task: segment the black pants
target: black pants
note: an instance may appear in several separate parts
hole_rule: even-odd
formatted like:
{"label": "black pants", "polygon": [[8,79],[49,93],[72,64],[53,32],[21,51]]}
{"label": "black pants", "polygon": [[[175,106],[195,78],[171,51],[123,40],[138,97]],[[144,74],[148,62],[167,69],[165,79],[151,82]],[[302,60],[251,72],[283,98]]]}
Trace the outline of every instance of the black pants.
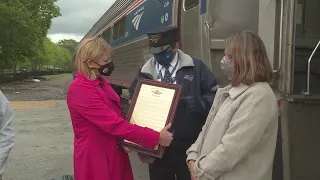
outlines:
{"label": "black pants", "polygon": [[168,147],[165,151],[164,155],[162,159],[157,159],[151,164],[149,164],[149,174],[150,180],[191,180],[190,174],[186,161],[187,156],[186,155],[186,149],[174,148]]}

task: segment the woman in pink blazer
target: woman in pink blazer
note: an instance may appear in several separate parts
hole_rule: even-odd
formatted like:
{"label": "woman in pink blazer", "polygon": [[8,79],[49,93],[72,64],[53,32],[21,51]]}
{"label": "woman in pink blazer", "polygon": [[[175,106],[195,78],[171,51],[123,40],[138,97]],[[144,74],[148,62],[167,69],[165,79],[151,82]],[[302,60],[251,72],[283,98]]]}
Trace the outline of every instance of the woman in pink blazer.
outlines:
{"label": "woman in pink blazer", "polygon": [[91,38],[83,41],[78,48],[75,63],[77,70],[76,78],[69,87],[67,102],[72,122],[74,133],[74,172],[75,180],[133,180],[133,176],[132,171],[127,153],[122,147],[118,145],[119,140],[126,139],[151,149],[158,144],[165,146],[169,146],[173,138],[172,133],[168,132],[171,123],[161,131],[157,132],[151,129],[131,124],[123,117],[119,97],[114,91],[106,79],[101,76],[109,76],[115,67],[110,59],[111,53],[111,47],[101,38]]}

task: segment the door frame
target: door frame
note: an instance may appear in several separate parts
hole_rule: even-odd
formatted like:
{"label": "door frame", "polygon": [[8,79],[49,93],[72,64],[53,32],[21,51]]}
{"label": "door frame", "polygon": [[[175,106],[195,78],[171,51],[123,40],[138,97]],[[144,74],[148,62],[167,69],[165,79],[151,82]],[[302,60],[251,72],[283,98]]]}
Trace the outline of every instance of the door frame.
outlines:
{"label": "door frame", "polygon": [[179,49],[183,50],[182,42],[181,33],[181,25],[182,23],[181,16],[183,5],[183,0],[176,0],[179,1],[178,4],[178,16],[177,23],[178,31],[178,35]]}
{"label": "door frame", "polygon": [[183,2],[183,0],[174,0],[172,1],[173,3],[173,7],[172,11],[173,17],[172,16],[173,21],[172,25],[177,27],[178,29],[178,37],[179,49],[183,50],[182,49],[182,45],[181,30],[181,26],[182,22],[181,17]]}

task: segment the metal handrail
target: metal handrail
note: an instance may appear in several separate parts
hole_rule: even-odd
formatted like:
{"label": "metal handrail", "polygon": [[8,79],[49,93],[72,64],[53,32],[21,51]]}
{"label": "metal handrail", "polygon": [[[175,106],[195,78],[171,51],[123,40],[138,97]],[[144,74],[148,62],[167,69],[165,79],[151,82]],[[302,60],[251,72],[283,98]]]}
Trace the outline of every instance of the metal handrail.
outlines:
{"label": "metal handrail", "polygon": [[309,96],[310,94],[310,81],[311,67],[310,68],[311,64],[311,61],[314,55],[320,44],[320,39],[319,41],[312,53],[308,60],[308,64],[307,77],[307,91],[305,92],[303,92],[303,94]]}
{"label": "metal handrail", "polygon": [[283,30],[283,24],[284,8],[284,0],[281,0],[280,15],[280,26],[279,41],[279,51],[278,64],[278,68],[275,70],[273,70],[273,73],[279,73],[281,69],[282,63],[282,46]]}

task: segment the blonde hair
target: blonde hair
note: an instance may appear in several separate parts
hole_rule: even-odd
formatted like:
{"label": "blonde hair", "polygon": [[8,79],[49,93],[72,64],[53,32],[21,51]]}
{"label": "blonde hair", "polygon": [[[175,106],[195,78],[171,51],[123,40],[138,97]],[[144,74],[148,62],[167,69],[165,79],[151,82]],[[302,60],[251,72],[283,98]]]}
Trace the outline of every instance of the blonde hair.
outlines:
{"label": "blonde hair", "polygon": [[258,35],[248,31],[244,31],[239,33],[234,34],[225,40],[225,53],[230,56],[233,62],[233,73],[231,83],[232,86],[238,86],[242,83],[249,85],[253,84],[255,82],[266,82],[270,83],[272,79],[273,74],[271,65],[267,56],[265,45]]}
{"label": "blonde hair", "polygon": [[76,52],[75,63],[76,70],[81,74],[88,77],[91,73],[91,69],[90,68],[86,62],[89,60],[91,60],[95,62],[97,62],[103,58],[107,58],[110,59],[112,53],[112,49],[111,47],[103,38],[99,37],[95,37],[93,38],[88,38],[83,40],[80,44]]}

